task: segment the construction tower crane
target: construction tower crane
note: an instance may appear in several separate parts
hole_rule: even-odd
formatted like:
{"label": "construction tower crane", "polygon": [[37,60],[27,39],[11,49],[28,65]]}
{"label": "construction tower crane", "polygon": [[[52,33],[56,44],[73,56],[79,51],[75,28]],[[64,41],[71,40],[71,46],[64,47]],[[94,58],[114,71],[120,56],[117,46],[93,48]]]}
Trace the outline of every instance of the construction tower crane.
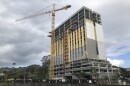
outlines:
{"label": "construction tower crane", "polygon": [[67,5],[61,8],[57,9],[55,9],[55,4],[53,4],[53,9],[49,11],[45,12],[39,12],[26,17],[20,18],[22,19],[17,19],[16,22],[19,21],[24,20],[38,16],[45,15],[46,14],[50,14],[51,12],[52,20],[51,32],[49,33],[52,34],[48,36],[51,37],[51,52],[50,63],[50,67],[49,78],[52,79],[53,79],[54,75],[54,47],[55,33],[54,31],[55,27],[55,12],[62,10],[66,10],[71,7],[71,5]]}

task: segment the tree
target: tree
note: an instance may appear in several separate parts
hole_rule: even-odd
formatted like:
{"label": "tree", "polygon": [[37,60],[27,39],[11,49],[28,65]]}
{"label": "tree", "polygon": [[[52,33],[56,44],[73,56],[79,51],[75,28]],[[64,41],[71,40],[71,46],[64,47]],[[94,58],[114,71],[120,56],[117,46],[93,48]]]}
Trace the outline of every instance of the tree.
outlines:
{"label": "tree", "polygon": [[130,71],[128,71],[124,68],[121,68],[120,66],[120,73],[119,71],[120,75],[120,78],[124,80],[128,79],[129,77],[130,79]]}
{"label": "tree", "polygon": [[80,72],[75,74],[73,75],[75,75],[80,79],[85,79],[83,78],[90,79],[91,79],[91,73]]}
{"label": "tree", "polygon": [[[5,70],[0,70],[0,72],[4,73],[5,74],[7,79],[13,79],[11,78],[16,79],[23,79],[25,78],[28,79],[26,78],[31,79],[49,79],[49,69],[50,61],[49,57],[51,56],[47,55],[49,56],[44,56],[41,61],[42,61],[42,66],[34,64],[27,67],[21,68],[14,68],[9,70],[3,71]],[[15,64],[17,63],[12,63],[13,66],[17,65]]]}
{"label": "tree", "polygon": [[4,73],[0,72],[0,81],[4,81],[5,75]]}
{"label": "tree", "polygon": [[42,61],[42,67],[41,72],[43,76],[44,79],[49,79],[49,72],[50,60],[50,55],[46,56],[44,56],[41,61]]}
{"label": "tree", "polygon": [[25,68],[18,68],[20,69],[16,69],[16,74],[18,79],[24,79],[25,70],[24,72]]}
{"label": "tree", "polygon": [[40,77],[38,75],[40,67],[39,65],[31,65],[27,67],[26,71],[28,76],[27,77],[31,79],[38,79]]}
{"label": "tree", "polygon": [[78,72],[80,73],[73,74],[76,75],[79,79],[86,78],[86,73],[82,72]]}
{"label": "tree", "polygon": [[93,66],[91,69],[91,74],[90,72],[91,78],[92,79],[98,79],[99,74],[97,73],[95,68]]}

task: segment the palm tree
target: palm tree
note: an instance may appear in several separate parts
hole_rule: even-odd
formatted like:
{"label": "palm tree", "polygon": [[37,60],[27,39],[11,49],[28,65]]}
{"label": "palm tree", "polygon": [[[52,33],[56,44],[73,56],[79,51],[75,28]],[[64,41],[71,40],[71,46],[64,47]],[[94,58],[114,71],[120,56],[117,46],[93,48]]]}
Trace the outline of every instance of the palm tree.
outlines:
{"label": "palm tree", "polygon": [[15,80],[17,77],[17,72],[16,74],[17,70],[16,72],[15,67],[16,63],[11,64],[14,66],[15,75],[14,76]]}
{"label": "palm tree", "polygon": [[17,63],[13,63],[14,68],[16,64]]}

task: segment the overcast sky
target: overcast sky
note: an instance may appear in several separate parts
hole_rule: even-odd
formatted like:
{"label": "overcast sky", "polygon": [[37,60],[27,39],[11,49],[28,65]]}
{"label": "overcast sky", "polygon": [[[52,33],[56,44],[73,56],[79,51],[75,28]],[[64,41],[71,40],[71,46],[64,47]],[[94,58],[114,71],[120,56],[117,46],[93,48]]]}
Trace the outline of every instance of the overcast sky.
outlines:
{"label": "overcast sky", "polygon": [[[15,20],[32,14],[54,3],[56,4],[56,8],[59,8],[69,3],[72,7],[70,9],[57,12],[56,15],[56,26],[57,26],[67,19],[70,16],[83,6],[85,6],[101,14],[103,25],[105,39],[106,49],[108,59],[112,64],[124,67],[130,67],[130,29],[130,0],[0,0],[0,67],[13,67],[12,63],[16,63],[16,67],[21,66],[21,67],[26,66],[33,64],[41,64],[40,60],[44,55],[48,55],[50,52],[50,38],[47,37],[48,33],[51,29],[51,19],[50,15],[44,15],[34,18],[18,22],[15,22]],[[48,7],[50,8],[43,10],[45,11],[49,10],[53,7]]]}

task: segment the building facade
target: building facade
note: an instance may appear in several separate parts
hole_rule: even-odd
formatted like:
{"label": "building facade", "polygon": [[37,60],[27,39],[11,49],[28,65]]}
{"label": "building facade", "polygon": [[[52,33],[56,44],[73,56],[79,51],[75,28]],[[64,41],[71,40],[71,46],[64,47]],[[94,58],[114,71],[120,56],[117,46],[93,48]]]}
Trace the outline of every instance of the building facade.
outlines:
{"label": "building facade", "polygon": [[[54,56],[53,60],[54,62],[53,67],[54,65],[53,79],[58,79],[67,78],[65,77],[73,78],[74,76],[74,74],[81,72],[90,73],[92,68],[92,67],[99,73],[106,73],[111,72],[109,74],[114,73],[112,72],[116,71],[110,63],[106,61],[106,51],[104,41],[103,29],[102,26],[101,17],[99,13],[92,11],[92,10],[85,7],[83,7],[80,9],[63,23],[55,29],[54,50]],[[101,74],[100,77],[102,76]]]}

